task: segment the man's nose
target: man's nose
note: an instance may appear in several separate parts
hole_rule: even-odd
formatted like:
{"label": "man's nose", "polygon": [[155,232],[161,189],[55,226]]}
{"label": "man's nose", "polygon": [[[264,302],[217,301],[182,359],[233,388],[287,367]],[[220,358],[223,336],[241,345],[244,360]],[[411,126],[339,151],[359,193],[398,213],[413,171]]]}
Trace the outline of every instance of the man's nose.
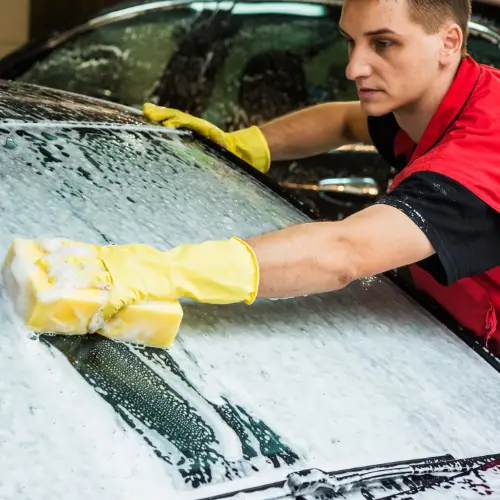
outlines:
{"label": "man's nose", "polygon": [[350,53],[349,62],[346,69],[346,77],[350,80],[354,81],[360,78],[365,78],[371,75],[371,67],[368,60],[366,52],[361,48],[354,48]]}

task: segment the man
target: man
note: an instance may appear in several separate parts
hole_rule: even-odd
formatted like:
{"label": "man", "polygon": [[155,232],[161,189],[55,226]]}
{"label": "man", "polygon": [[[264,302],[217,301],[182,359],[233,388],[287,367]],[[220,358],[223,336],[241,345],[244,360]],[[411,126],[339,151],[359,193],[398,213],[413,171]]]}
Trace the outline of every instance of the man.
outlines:
{"label": "man", "polygon": [[271,161],[307,157],[348,143],[373,142],[381,154],[400,171],[388,193],[374,205],[339,222],[319,222],[303,224],[242,241],[238,238],[181,246],[164,253],[143,245],[95,247],[110,274],[103,278],[113,284],[103,319],[111,317],[119,308],[143,298],[163,299],[187,296],[208,303],[253,302],[256,297],[288,297],[337,290],[359,278],[375,275],[402,266],[411,265],[414,282],[443,305],[461,324],[475,332],[487,345],[500,338],[495,317],[500,307],[500,211],[500,126],[496,117],[500,92],[500,71],[476,64],[466,53],[467,24],[470,16],[470,0],[345,0],[339,25],[347,43],[350,60],[345,74],[356,83],[360,101],[323,104],[285,116],[264,125],[227,134],[208,123],[178,111],[145,104],[145,117],[171,127],[187,127],[201,132],[265,173]]}

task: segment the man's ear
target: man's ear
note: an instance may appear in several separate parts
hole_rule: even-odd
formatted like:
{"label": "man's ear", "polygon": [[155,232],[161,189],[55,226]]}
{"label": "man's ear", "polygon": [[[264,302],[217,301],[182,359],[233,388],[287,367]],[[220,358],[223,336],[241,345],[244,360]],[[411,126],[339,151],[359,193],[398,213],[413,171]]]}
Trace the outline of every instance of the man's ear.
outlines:
{"label": "man's ear", "polygon": [[441,57],[441,61],[444,65],[448,63],[452,60],[455,59],[456,55],[462,53],[462,45],[464,37],[462,31],[460,27],[457,23],[449,23],[444,26],[442,30],[442,39],[443,43]]}

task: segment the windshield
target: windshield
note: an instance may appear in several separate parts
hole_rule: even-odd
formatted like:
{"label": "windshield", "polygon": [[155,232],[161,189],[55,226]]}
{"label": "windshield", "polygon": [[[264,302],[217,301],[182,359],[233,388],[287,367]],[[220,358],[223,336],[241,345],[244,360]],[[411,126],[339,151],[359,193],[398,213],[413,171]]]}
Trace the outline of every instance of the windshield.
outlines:
{"label": "windshield", "polygon": [[[500,448],[500,425],[496,403],[500,397],[500,375],[383,277],[359,281],[341,292],[279,301],[258,300],[254,305],[212,306],[186,302],[182,327],[173,347],[167,350],[133,347],[96,336],[80,337],[44,336],[42,342],[27,341],[27,332],[9,318],[5,301],[0,302],[3,343],[0,348],[0,370],[7,393],[16,395],[17,403],[4,411],[3,431],[9,437],[11,455],[4,468],[12,479],[37,457],[51,466],[64,468],[75,447],[84,458],[71,464],[80,474],[100,468],[104,457],[123,454],[118,471],[108,463],[93,487],[98,489],[110,475],[130,473],[138,483],[160,475],[162,485],[170,481],[178,492],[250,478],[260,482],[269,475],[284,476],[286,470],[320,466],[327,470],[449,453],[459,457],[493,453]],[[12,121],[19,107],[8,107],[9,119],[0,125],[0,210],[2,225],[0,248],[3,256],[14,237],[62,237],[97,243],[146,243],[165,250],[179,244],[235,235],[245,237],[307,221],[305,215],[238,166],[189,135],[109,124],[40,122],[40,118],[59,103],[46,97],[33,122]],[[41,427],[33,428],[32,411],[40,419]],[[73,414],[79,408],[87,420]],[[8,418],[16,411],[16,426]],[[60,390],[68,400],[57,399]]]}

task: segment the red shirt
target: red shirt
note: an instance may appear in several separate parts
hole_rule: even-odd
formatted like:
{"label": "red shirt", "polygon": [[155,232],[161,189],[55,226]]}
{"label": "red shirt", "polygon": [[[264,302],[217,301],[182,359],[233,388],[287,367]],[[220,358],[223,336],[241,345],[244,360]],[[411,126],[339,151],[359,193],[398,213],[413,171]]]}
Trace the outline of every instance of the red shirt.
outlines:
{"label": "red shirt", "polygon": [[[400,196],[398,204],[391,203],[395,194],[411,181],[415,185],[415,179],[425,179],[428,184],[435,181],[437,188],[431,197],[432,187],[424,187],[419,195],[432,201],[434,214],[439,211],[440,201],[444,211],[456,210],[448,219],[452,225],[458,222],[457,226],[471,225],[463,229],[469,231],[471,249],[476,246],[474,230],[482,243],[483,262],[471,251],[456,276],[460,278],[448,284],[436,279],[437,273],[430,273],[423,263],[410,267],[416,285],[434,298],[465,327],[473,332],[493,350],[500,352],[500,333],[497,320],[500,310],[500,210],[500,70],[478,64],[468,56],[462,62],[453,83],[417,145],[396,125],[392,116],[392,133],[384,131],[379,118],[369,119],[370,130],[375,145],[388,161],[401,170],[392,183],[388,195],[378,202],[392,204],[404,210],[428,235],[440,260],[445,262],[448,254],[454,253],[454,240],[445,224],[426,224],[425,207],[422,216],[418,209],[406,210]],[[462,243],[459,238],[461,230],[456,230],[457,249]],[[392,151],[388,152],[387,143],[392,145]],[[494,221],[485,225],[485,219]],[[472,260],[477,260],[473,265],[468,266]],[[479,209],[484,206],[484,215]],[[464,204],[466,198],[470,204]]]}

